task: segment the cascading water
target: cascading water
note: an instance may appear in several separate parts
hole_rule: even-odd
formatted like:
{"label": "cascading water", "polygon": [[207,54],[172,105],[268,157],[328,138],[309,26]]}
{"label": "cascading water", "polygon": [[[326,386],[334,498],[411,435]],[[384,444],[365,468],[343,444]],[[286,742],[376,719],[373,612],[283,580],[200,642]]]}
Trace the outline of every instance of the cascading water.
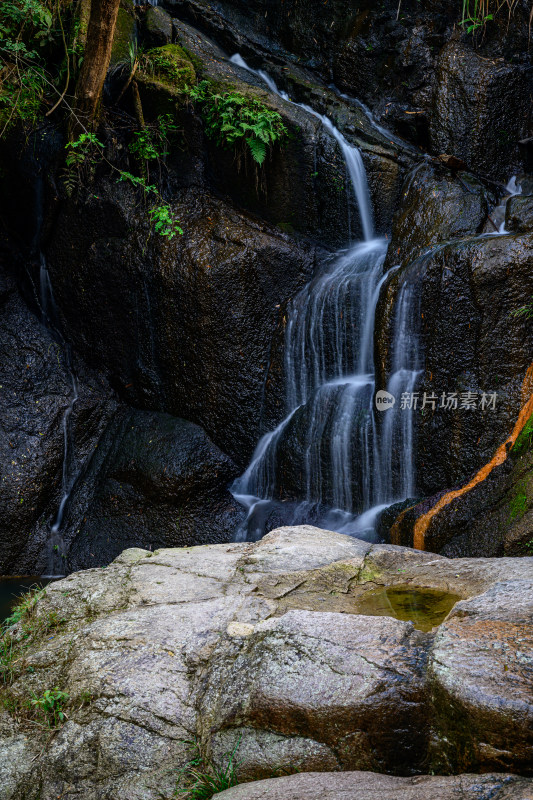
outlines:
{"label": "cascading water", "polygon": [[65,551],[64,542],[61,530],[65,509],[75,481],[76,474],[74,452],[70,430],[70,419],[75,405],[78,399],[78,388],[76,376],[72,364],[70,347],[61,334],[50,277],[44,256],[41,252],[40,261],[40,304],[43,323],[61,345],[65,354],[66,364],[72,388],[69,403],[63,414],[62,425],[64,451],[63,452],[61,498],[54,522],[51,527],[47,545],[46,557],[47,561],[47,577],[54,577],[64,573],[64,563]]}
{"label": "cascading water", "polygon": [[[373,358],[375,312],[380,291],[388,276],[382,272],[387,246],[385,241],[374,236],[371,204],[365,169],[360,153],[329,120],[304,104],[299,107],[318,118],[339,144],[359,210],[364,241],[337,254],[330,267],[312,281],[293,299],[288,310],[285,347],[286,417],[276,429],[262,437],[247,470],[231,487],[236,499],[249,511],[235,538],[255,540],[277,524],[312,523],[319,526],[371,539],[376,516],[389,505],[412,495],[415,489],[413,461],[413,411],[396,409],[378,413],[373,406],[376,386]],[[396,397],[413,390],[420,370],[418,342],[410,329],[410,321],[417,318],[416,297],[408,283],[402,285],[395,311],[392,372],[387,389]],[[261,78],[270,90],[291,103],[265,72],[252,70],[238,54],[230,61]],[[288,491],[284,475],[288,449],[297,465],[298,486]]]}

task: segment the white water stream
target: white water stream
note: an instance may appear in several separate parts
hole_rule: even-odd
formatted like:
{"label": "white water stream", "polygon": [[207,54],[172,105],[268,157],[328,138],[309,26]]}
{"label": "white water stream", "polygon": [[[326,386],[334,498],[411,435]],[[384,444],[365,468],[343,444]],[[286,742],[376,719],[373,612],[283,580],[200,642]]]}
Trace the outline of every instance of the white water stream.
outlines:
{"label": "white water stream", "polygon": [[[385,507],[410,496],[415,492],[413,411],[399,409],[401,394],[413,391],[420,371],[418,338],[411,330],[411,321],[419,317],[416,297],[408,283],[401,288],[395,308],[392,372],[387,389],[398,401],[395,408],[378,412],[373,404],[376,386],[373,354],[375,313],[380,290],[387,277],[382,270],[388,244],[374,235],[372,210],[365,168],[359,149],[350,144],[329,119],[305,105],[296,104],[320,120],[328,132],[339,144],[359,211],[364,240],[337,254],[330,267],[311,281],[290,303],[286,328],[285,357],[286,417],[277,428],[261,438],[248,468],[232,487],[235,498],[247,509],[247,519],[235,536],[238,540],[259,538],[277,524],[309,523],[366,538],[373,538],[376,518]],[[252,70],[237,53],[230,61],[260,78],[273,93],[292,103],[265,72]],[[291,452],[300,484],[286,492],[284,473],[287,451]]]}

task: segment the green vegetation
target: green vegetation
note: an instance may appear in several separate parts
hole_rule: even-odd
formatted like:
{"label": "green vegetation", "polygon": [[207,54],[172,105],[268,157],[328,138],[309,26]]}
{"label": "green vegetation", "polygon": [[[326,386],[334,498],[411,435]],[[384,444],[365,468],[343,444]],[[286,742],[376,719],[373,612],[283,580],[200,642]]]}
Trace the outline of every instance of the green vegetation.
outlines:
{"label": "green vegetation", "polygon": [[510,511],[510,521],[520,520],[526,512],[528,507],[528,498],[524,487],[520,486],[518,489],[516,494],[511,501],[509,505]]}
{"label": "green vegetation", "polygon": [[272,145],[287,136],[287,130],[279,113],[269,108],[259,100],[246,96],[239,92],[230,90],[218,93],[209,81],[205,80],[188,90],[189,97],[199,104],[207,136],[213,140],[220,146],[232,147],[241,142],[248,148],[254,161],[259,165],[263,164],[268,150]]}
{"label": "green vegetation", "polygon": [[191,61],[183,49],[179,45],[171,44],[162,47],[154,48],[140,55],[139,62],[141,72],[153,79],[160,81],[168,86],[182,90],[187,86],[196,83],[196,74]]}
{"label": "green vegetation", "polygon": [[[162,197],[156,185],[148,183],[145,177],[137,176],[127,171],[118,169],[104,157],[104,146],[93,133],[83,133],[75,142],[69,142],[65,145],[68,152],[66,161],[67,171],[64,180],[67,191],[71,193],[77,184],[83,184],[83,174],[85,170],[93,171],[99,161],[105,161],[111,168],[117,172],[119,181],[125,181],[142,190],[144,199],[151,196],[160,201],[158,205],[154,206],[147,212],[156,232],[160,235],[171,239],[177,234],[182,235],[183,231],[178,221],[173,215],[170,206],[162,201]],[[155,139],[148,133],[133,142],[134,152],[141,157],[142,162],[162,158],[166,154],[159,151],[155,145]],[[161,121],[167,133],[171,128],[171,123],[167,121]]]}
{"label": "green vegetation", "polygon": [[66,720],[66,715],[63,709],[69,698],[68,693],[61,691],[56,687],[50,690],[45,690],[41,697],[32,699],[31,703],[40,713],[46,724],[51,728],[56,728]]}
{"label": "green vegetation", "polygon": [[78,68],[80,62],[79,25],[71,13],[72,0],[4,0],[0,5],[0,136],[19,120],[27,124],[34,124],[38,118],[46,95],[51,98],[50,105],[53,111],[52,101],[65,94],[71,74]]}
{"label": "green vegetation", "polygon": [[526,423],[519,435],[512,449],[512,452],[518,454],[524,453],[530,449],[533,443],[533,415]]}
{"label": "green vegetation", "polygon": [[142,161],[151,161],[155,160],[159,161],[167,155],[171,137],[174,138],[179,129],[169,114],[159,116],[153,124],[147,125],[139,131],[134,132],[133,139],[128,146],[130,152]]}
{"label": "green vegetation", "polygon": [[212,763],[206,761],[201,754],[198,742],[188,742],[191,748],[192,756],[189,762],[179,772],[178,784],[173,797],[183,797],[187,800],[208,800],[219,792],[237,785],[238,781],[236,771],[238,765],[235,758],[240,742],[240,737],[232,752],[226,755],[226,768],[217,769]]}
{"label": "green vegetation", "polygon": [[531,302],[511,312],[511,316],[518,318],[522,317],[528,319],[533,319],[533,297]]}
{"label": "green vegetation", "polygon": [[462,15],[461,24],[465,29],[467,33],[472,33],[485,28],[487,22],[493,20],[496,14],[502,9],[507,9],[509,16],[512,14],[519,0],[462,0]]}
{"label": "green vegetation", "polygon": [[19,603],[15,606],[11,615],[3,624],[0,635],[0,684],[10,685],[16,677],[24,672],[26,668],[24,655],[29,646],[63,623],[56,611],[51,611],[45,614],[37,614],[37,605],[45,590],[37,588],[22,596]]}

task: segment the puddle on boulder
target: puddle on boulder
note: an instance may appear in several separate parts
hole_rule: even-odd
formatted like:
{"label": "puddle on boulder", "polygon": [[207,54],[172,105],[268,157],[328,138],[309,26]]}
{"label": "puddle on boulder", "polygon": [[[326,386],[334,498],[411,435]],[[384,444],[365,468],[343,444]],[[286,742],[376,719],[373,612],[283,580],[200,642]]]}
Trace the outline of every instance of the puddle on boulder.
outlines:
{"label": "puddle on boulder", "polygon": [[356,614],[374,616],[389,616],[404,621],[411,621],[417,629],[426,632],[430,631],[433,627],[440,625],[453,607],[462,598],[455,594],[427,588],[418,588],[391,586],[373,590],[367,591],[356,600]]}

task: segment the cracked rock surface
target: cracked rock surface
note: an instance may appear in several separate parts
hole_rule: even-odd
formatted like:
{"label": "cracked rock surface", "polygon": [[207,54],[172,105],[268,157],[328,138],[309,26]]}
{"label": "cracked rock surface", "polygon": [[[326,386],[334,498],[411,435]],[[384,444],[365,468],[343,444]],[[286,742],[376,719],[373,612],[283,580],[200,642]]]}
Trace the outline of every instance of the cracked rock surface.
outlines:
{"label": "cracked rock surface", "polygon": [[[460,778],[401,778],[372,774],[383,771],[399,776],[435,773],[482,772],[530,774],[533,761],[533,580],[533,558],[452,559],[393,546],[375,545],[307,526],[277,529],[255,544],[241,543],[155,551],[127,549],[109,567],[76,573],[49,586],[35,608],[38,619],[52,617],[61,623],[30,644],[14,666],[14,681],[0,690],[0,800],[159,800],[173,797],[179,771],[190,758],[190,741],[196,739],[205,758],[219,764],[238,745],[239,776],[243,781],[271,777],[275,772],[336,773],[316,778],[327,787],[318,795],[301,773],[267,794],[273,798],[353,798],[364,787],[364,797],[452,798]],[[365,595],[383,587],[448,592],[460,599],[439,627],[423,632],[400,618],[359,614]],[[66,722],[57,731],[39,727],[20,711],[27,699],[55,686],[69,694]],[[532,781],[492,775],[480,777],[495,798],[524,798],[533,793]],[[230,790],[227,800],[265,797],[259,783]],[[490,795],[473,793],[471,776],[460,775],[465,799]]]}

